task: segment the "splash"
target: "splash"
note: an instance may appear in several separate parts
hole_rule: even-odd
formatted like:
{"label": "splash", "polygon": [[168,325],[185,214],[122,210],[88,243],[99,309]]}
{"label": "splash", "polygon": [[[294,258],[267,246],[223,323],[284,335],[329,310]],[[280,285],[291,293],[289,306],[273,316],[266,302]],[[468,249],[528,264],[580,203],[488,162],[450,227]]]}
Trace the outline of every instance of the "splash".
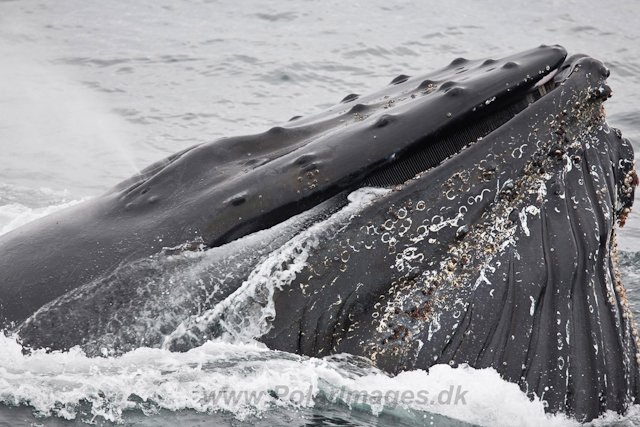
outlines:
{"label": "splash", "polygon": [[87,197],[75,200],[71,198],[71,194],[67,191],[56,191],[46,187],[42,187],[37,190],[23,187],[0,183],[0,235],[7,233],[37,219],[82,202],[89,199]]}
{"label": "splash", "polygon": [[[37,351],[27,356],[23,355],[21,346],[13,338],[0,335],[0,357],[4,362],[0,370],[0,401],[6,405],[29,405],[37,416],[79,419],[92,423],[100,419],[118,423],[126,421],[128,412],[139,411],[152,418],[162,410],[176,411],[193,410],[201,413],[232,412],[238,420],[250,422],[275,411],[312,408],[323,398],[346,411],[360,411],[378,416],[391,414],[402,419],[427,419],[434,414],[474,424],[497,426],[518,425],[526,426],[541,425],[573,426],[579,424],[563,417],[545,415],[543,402],[538,400],[531,402],[517,385],[503,381],[494,370],[436,365],[428,372],[417,370],[392,377],[370,365],[366,360],[344,354],[320,359],[303,357],[270,350],[258,342],[239,343],[221,339],[208,342],[185,353],[176,353],[163,349],[140,348],[118,357],[89,358],[77,347],[66,353]],[[371,396],[384,396],[380,403],[372,402]]]}

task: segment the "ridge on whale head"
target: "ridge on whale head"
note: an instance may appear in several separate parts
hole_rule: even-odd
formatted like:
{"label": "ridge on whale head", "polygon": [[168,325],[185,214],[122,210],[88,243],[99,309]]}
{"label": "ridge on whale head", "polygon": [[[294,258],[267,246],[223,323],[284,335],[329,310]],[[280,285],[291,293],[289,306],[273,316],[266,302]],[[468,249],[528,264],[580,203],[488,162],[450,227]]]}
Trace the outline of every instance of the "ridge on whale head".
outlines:
{"label": "ridge on whale head", "polygon": [[[561,46],[541,47],[497,60],[455,60],[444,69],[419,77],[398,76],[387,88],[367,96],[349,95],[333,108],[307,118],[298,118],[262,134],[224,139],[191,148],[153,165],[99,197],[0,236],[0,322],[18,332],[26,346],[65,349],[78,344],[94,355],[106,342],[118,352],[140,345],[163,345],[179,351],[233,330],[229,318],[269,305],[264,328],[253,335],[272,348],[317,357],[344,352],[366,357],[388,373],[427,368],[436,363],[492,368],[530,394],[548,402],[550,412],[565,412],[587,421],[608,410],[622,412],[639,397],[638,334],[616,270],[615,226],[628,216],[636,182],[631,144],[605,122],[602,102],[612,94],[605,82],[609,71],[597,60],[579,55],[568,58]],[[155,335],[135,335],[150,328],[137,303],[158,297],[148,290],[148,257],[196,249],[215,254],[234,251],[233,244],[261,230],[288,224],[297,214],[307,218],[296,234],[313,222],[330,223],[343,212],[349,213],[310,246],[285,282],[235,304],[264,259],[279,246],[277,238],[234,264],[221,263],[217,275],[236,274],[224,291],[207,292],[206,302],[196,301],[162,305],[180,316],[167,320]],[[354,209],[344,195],[369,186],[391,188]],[[199,313],[213,307],[205,322]]]}

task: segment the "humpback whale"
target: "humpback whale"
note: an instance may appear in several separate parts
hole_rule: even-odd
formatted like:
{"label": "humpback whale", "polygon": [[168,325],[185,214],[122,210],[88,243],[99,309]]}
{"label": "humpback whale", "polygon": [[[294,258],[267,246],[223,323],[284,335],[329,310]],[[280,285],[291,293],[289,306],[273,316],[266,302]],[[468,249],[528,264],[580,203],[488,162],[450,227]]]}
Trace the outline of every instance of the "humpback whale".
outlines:
{"label": "humpback whale", "polygon": [[[442,363],[495,369],[504,379],[519,384],[524,392],[547,402],[548,412],[569,414],[584,422],[610,410],[622,413],[640,397],[640,340],[616,266],[615,231],[628,217],[637,183],[631,143],[606,122],[602,103],[612,94],[605,81],[610,72],[601,62],[583,55],[569,56],[561,46],[544,46],[498,59],[476,60],[456,59],[443,69],[421,76],[397,76],[386,88],[368,95],[350,94],[332,108],[309,117],[296,117],[261,134],[223,139],[189,148],[152,165],[101,196],[43,218],[0,237],[0,322],[5,330],[16,333],[26,348],[68,349],[79,344],[89,355],[112,354],[147,345],[182,351],[224,334],[252,336],[273,349],[316,357],[346,352],[361,357],[392,374]],[[257,312],[259,327],[246,321]]]}

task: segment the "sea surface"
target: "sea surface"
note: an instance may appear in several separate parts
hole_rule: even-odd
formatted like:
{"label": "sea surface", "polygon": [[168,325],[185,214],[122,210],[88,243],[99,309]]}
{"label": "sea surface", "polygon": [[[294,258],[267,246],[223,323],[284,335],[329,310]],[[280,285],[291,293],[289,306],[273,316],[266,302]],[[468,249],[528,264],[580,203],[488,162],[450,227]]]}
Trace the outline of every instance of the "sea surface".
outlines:
{"label": "sea surface", "polygon": [[[63,0],[0,0],[0,234],[54,211],[98,195],[149,164],[189,146],[222,137],[262,132],[297,115],[307,116],[335,104],[347,94],[377,90],[400,74],[414,75],[442,67],[455,58],[498,57],[544,44],[561,44],[571,53],[582,52],[601,60],[611,71],[609,82],[615,96],[605,103],[609,124],[620,128],[640,152],[640,2],[582,0],[519,2],[511,0],[387,1],[327,1]],[[494,426],[577,425],[572,419],[545,415],[543,401],[529,401],[516,385],[502,381],[496,371],[436,366],[428,372],[414,370],[392,378],[359,359],[345,355],[316,359],[272,351],[253,341],[211,341],[184,354],[142,347],[119,357],[88,358],[80,351],[24,356],[14,338],[0,335],[0,426],[126,425],[131,426],[293,425],[298,426]],[[640,313],[640,215],[632,213],[625,228],[619,230],[620,266],[635,312]],[[640,406],[634,406],[624,418],[610,413],[595,421],[594,425],[640,426]],[[353,397],[362,390],[388,399],[364,402]],[[401,402],[396,394],[406,391],[431,398]],[[224,390],[241,393],[231,397]]]}

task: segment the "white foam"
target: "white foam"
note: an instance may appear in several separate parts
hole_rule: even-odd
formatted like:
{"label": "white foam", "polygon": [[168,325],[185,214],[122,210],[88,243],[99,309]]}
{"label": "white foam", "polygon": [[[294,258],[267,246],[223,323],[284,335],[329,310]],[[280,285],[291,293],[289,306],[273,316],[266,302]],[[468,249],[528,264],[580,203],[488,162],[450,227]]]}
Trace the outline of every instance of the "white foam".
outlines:
{"label": "white foam", "polygon": [[17,203],[13,203],[0,206],[0,235],[5,234],[26,224],[35,220],[80,203],[88,199],[87,197],[79,200],[74,200],[64,203],[43,207],[33,208]]}
{"label": "white foam", "polygon": [[[57,416],[68,419],[76,418],[80,404],[84,399],[91,404],[91,414],[121,423],[125,411],[137,408],[151,416],[161,409],[175,411],[191,409],[201,412],[230,411],[241,420],[283,407],[288,408],[313,407],[321,396],[337,404],[378,414],[383,412],[415,417],[438,414],[474,424],[490,426],[536,426],[540,425],[563,426],[579,425],[576,421],[545,414],[543,401],[530,401],[517,385],[502,380],[497,372],[491,369],[453,368],[447,365],[435,365],[428,371],[416,370],[392,377],[349,356],[335,356],[323,359],[308,358],[270,350],[257,342],[234,343],[222,340],[210,341],[185,353],[174,353],[161,349],[139,348],[120,357],[88,358],[77,348],[65,353],[47,353],[40,351],[25,357],[16,341],[0,334],[0,402],[13,405],[28,404],[41,416]],[[377,404],[354,399],[355,393],[379,394],[399,398]],[[401,396],[417,395],[421,392],[429,397],[429,401],[402,401]],[[624,418],[608,413],[602,419],[603,423]],[[629,413],[636,417],[640,411],[634,407]],[[237,394],[235,399],[228,398],[232,392]]]}

